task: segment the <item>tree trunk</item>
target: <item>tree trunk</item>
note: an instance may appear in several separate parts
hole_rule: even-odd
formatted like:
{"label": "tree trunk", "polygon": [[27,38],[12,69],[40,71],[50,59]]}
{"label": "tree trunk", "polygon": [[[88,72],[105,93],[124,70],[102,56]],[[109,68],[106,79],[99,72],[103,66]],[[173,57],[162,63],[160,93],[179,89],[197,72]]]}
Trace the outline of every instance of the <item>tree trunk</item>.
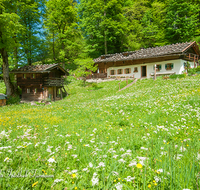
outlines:
{"label": "tree trunk", "polygon": [[54,35],[55,35],[53,30],[53,59],[55,61],[56,61],[55,52],[55,36]]}
{"label": "tree trunk", "polygon": [[6,92],[7,96],[11,96],[14,92],[14,87],[10,80],[9,74],[9,70],[8,57],[7,50],[6,52],[5,48],[1,48],[3,49],[0,49],[0,51],[3,61],[3,76],[4,82],[6,86]]}
{"label": "tree trunk", "polygon": [[[63,51],[64,51],[65,47],[63,40],[65,39],[61,38],[62,42],[61,46]],[[62,66],[65,70],[65,59],[64,61],[65,57],[64,57],[62,61]]]}
{"label": "tree trunk", "polygon": [[[105,29],[104,34],[104,43],[105,51],[105,55],[107,55],[107,29]],[[104,16],[106,20],[106,11],[104,11]],[[106,0],[104,0],[105,6],[106,4]]]}

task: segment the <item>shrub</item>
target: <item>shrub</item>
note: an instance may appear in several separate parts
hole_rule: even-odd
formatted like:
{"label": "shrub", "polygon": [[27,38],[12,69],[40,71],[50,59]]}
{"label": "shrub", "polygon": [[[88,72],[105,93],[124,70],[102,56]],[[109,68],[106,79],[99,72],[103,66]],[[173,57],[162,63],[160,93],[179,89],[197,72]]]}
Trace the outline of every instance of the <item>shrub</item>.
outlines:
{"label": "shrub", "polygon": [[9,97],[8,98],[6,103],[7,105],[14,104],[18,104],[20,101],[20,99],[18,95],[14,95]]}
{"label": "shrub", "polygon": [[196,72],[200,72],[200,66],[197,66],[196,68]]}
{"label": "shrub", "polygon": [[184,78],[186,77],[186,74],[172,74],[174,75],[170,75],[169,78],[171,79]]}
{"label": "shrub", "polygon": [[188,71],[188,75],[192,75],[196,74],[196,68],[190,68]]}

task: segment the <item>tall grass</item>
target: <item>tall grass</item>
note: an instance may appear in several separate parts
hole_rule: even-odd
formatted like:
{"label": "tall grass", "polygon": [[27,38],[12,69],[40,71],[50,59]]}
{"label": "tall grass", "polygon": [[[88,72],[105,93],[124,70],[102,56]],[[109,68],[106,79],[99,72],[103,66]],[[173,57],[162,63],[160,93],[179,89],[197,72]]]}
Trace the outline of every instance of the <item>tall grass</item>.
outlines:
{"label": "tall grass", "polygon": [[[81,82],[71,79],[69,86],[69,96],[61,101],[55,102],[47,106],[32,106],[28,104],[14,105],[0,108],[0,137],[1,141],[0,150],[0,165],[2,176],[0,180],[1,188],[6,189],[87,189],[175,189],[198,189],[200,185],[200,168],[199,164],[200,160],[199,113],[200,109],[199,98],[200,93],[199,76],[173,80],[139,80],[124,91],[118,92],[119,86],[117,81],[108,82],[82,87]],[[14,178],[21,170],[20,176],[25,175],[25,171],[29,171],[27,176]],[[34,176],[33,169],[37,169]],[[12,170],[13,176],[8,172]]]}

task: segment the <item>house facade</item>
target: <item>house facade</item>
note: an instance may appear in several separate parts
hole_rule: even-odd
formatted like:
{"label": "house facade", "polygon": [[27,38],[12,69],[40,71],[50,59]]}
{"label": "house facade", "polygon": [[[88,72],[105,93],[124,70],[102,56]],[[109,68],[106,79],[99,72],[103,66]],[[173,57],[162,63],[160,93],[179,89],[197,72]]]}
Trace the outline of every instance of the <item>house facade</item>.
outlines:
{"label": "house facade", "polygon": [[187,42],[185,43],[180,43],[169,45],[152,48],[143,49],[136,51],[119,53],[113,54],[103,55],[96,59],[94,59],[95,63],[98,65],[98,69],[96,73],[92,73],[94,78],[110,78],[121,77],[146,78],[150,78],[154,76],[156,66],[156,75],[182,74],[185,69],[186,63],[189,62],[191,68],[196,67],[199,63],[198,64],[199,56],[199,48],[196,42]]}
{"label": "house facade", "polygon": [[63,69],[60,65],[56,64],[47,64],[49,65],[45,65],[25,66],[11,71],[11,73],[14,73],[16,77],[17,85],[21,88],[22,92],[22,95],[21,100],[24,101],[39,101],[44,100],[48,98],[55,101],[55,100],[59,100],[63,98],[63,94],[66,93],[66,92],[64,88],[64,78],[61,77],[68,74],[68,72]]}

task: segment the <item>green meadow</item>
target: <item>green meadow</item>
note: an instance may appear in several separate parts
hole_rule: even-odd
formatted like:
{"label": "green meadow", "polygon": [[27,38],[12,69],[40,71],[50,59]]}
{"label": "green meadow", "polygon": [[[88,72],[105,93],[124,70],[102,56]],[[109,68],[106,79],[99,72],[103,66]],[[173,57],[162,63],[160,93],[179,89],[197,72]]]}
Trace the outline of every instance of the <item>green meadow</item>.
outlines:
{"label": "green meadow", "polygon": [[[119,92],[119,81],[104,82],[96,84],[86,83],[85,88],[81,81],[69,77],[69,83],[66,89],[70,95],[61,101],[53,102],[49,105],[38,105],[24,104],[10,105],[0,108],[0,189],[41,189],[70,190],[75,189],[96,190],[120,190],[139,189],[144,190],[148,189],[167,190],[197,190],[200,186],[200,79],[200,75],[177,79],[164,80],[160,77],[155,81],[151,79],[139,80],[129,88]],[[5,86],[1,81],[0,86],[0,93],[5,93]],[[126,86],[125,80],[120,86]]]}

